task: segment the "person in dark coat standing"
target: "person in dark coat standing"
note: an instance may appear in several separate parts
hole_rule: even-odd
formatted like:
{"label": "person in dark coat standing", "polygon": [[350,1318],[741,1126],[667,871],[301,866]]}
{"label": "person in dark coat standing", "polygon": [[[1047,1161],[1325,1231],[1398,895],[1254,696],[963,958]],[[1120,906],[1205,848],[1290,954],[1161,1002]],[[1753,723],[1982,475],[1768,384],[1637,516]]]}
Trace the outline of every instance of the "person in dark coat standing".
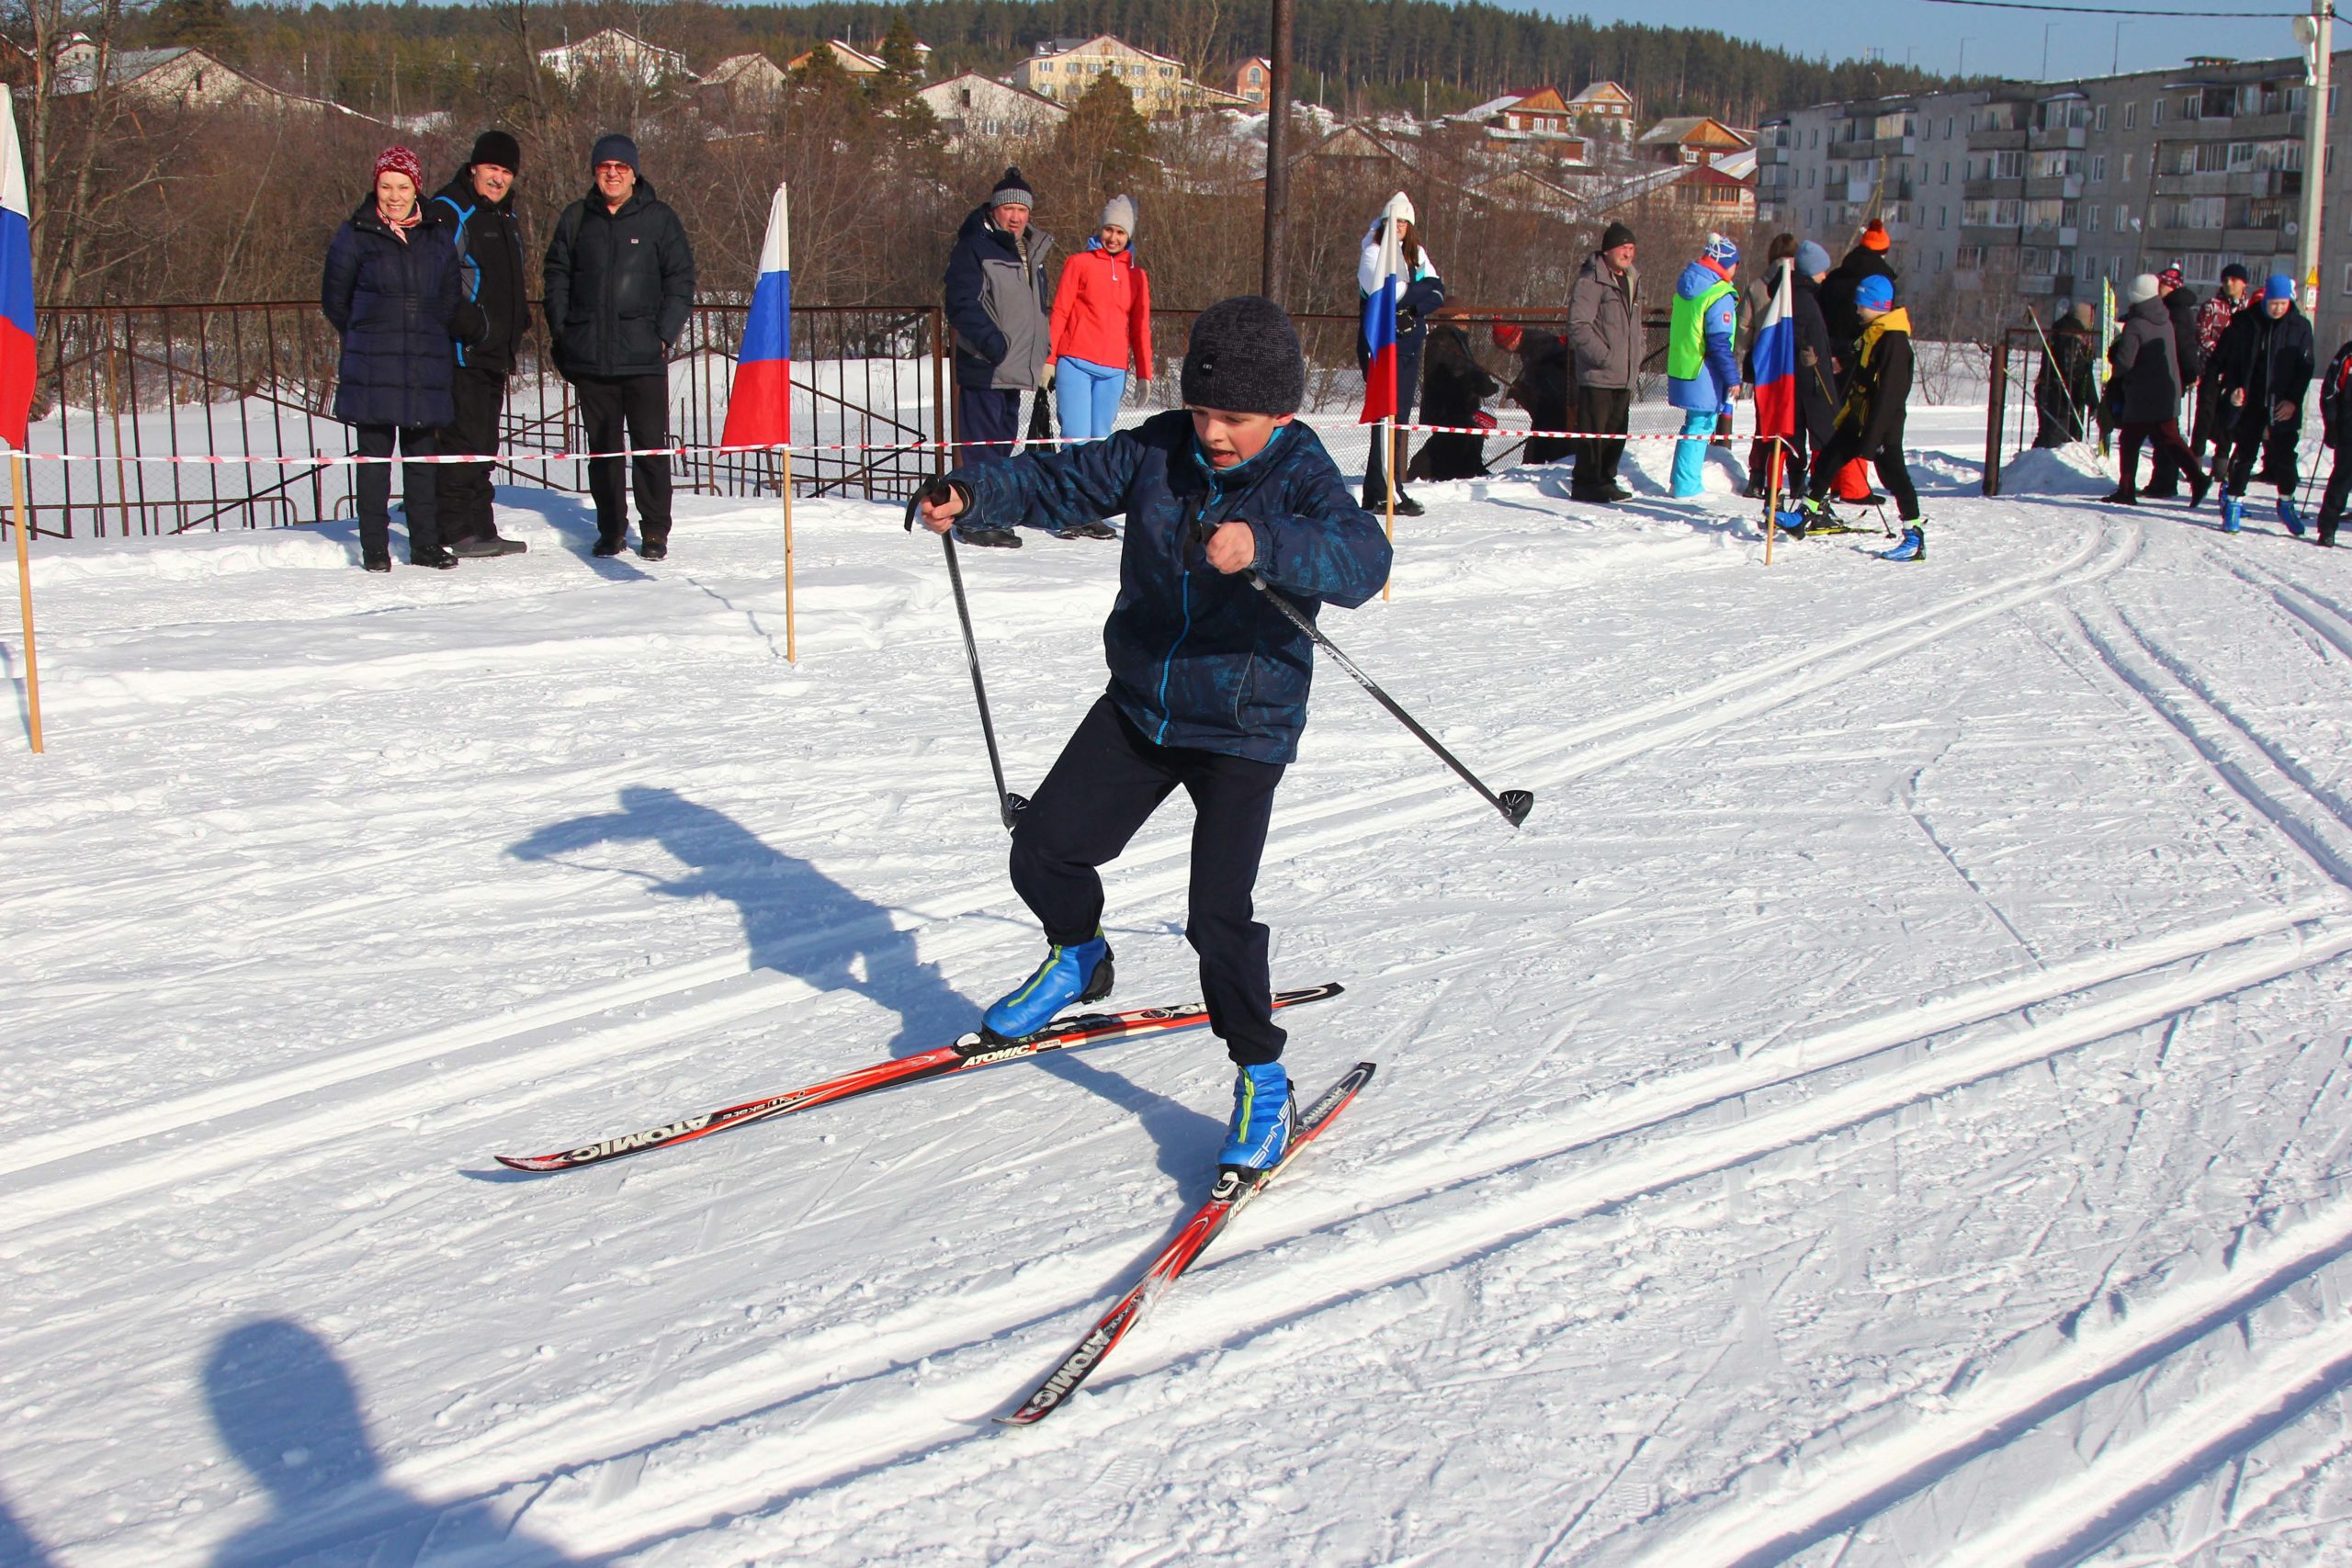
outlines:
{"label": "person in dark coat standing", "polygon": [[[1881,220],[1873,219],[1822,286],[1821,303],[1834,349],[1833,373],[1839,399],[1845,398],[1858,358],[1858,346],[1864,326],[1856,303],[1858,288],[1865,277],[1883,277],[1892,285],[1900,281],[1888,257],[1892,241]],[[1870,491],[1862,462],[1858,459],[1834,479],[1834,494],[1838,499],[1867,504],[1876,500]]]}
{"label": "person in dark coat standing", "polygon": [[2222,336],[2238,314],[2258,303],[2251,290],[2250,276],[2245,265],[2233,263],[2222,270],[2220,288],[2198,310],[2197,340],[2208,372],[2200,385],[2188,440],[2191,449],[2203,462],[2209,442],[2218,442],[2211,468],[2226,472],[2228,463],[2223,411],[2227,408],[2226,394],[2219,388],[2216,377]]}
{"label": "person in dark coat standing", "polygon": [[[1572,362],[1566,339],[1558,333],[1510,322],[1497,322],[1491,331],[1497,347],[1519,356],[1519,371],[1503,393],[1528,413],[1534,430],[1567,431],[1573,392]],[[1521,456],[1526,464],[1544,464],[1573,455],[1578,444],[1560,436],[1531,436]]]}
{"label": "person in dark coat standing", "polygon": [[[481,335],[481,317],[461,298],[458,258],[446,229],[431,220],[419,201],[422,168],[412,150],[397,145],[381,152],[374,164],[371,190],[334,235],[326,253],[321,308],[342,339],[334,415],[355,428],[356,452],[365,457],[390,458],[397,444],[404,458],[435,453],[437,430],[451,418],[452,337]],[[457,558],[442,547],[436,520],[435,475],[429,464],[402,463],[402,479],[412,565],[447,569]],[[357,465],[353,486],[366,570],[389,572],[390,464],[372,461]]]}
{"label": "person in dark coat standing", "polygon": [[[1008,167],[988,200],[965,217],[942,276],[945,314],[954,340],[958,465],[1009,456],[1021,432],[1019,411],[1022,391],[1043,393],[1051,387],[1051,292],[1046,269],[1053,238],[1030,223],[1034,195],[1018,167]],[[974,544],[1018,544],[1018,536],[1004,529],[958,530],[958,537]]]}
{"label": "person in dark coat standing", "polygon": [[2191,484],[2191,508],[2200,503],[2211,481],[2188,449],[2177,427],[2180,387],[2172,321],[2154,274],[2135,276],[2127,290],[2128,303],[2121,330],[2108,354],[2112,372],[2108,394],[2120,430],[2120,486],[2104,500],[2112,504],[2137,504],[2137,465],[2142,447],[2151,442],[2170,451]]}
{"label": "person in dark coat standing", "polygon": [[[492,129],[479,135],[468,162],[432,200],[435,216],[448,224],[459,260],[462,292],[481,313],[485,329],[479,342],[457,344],[452,392],[455,413],[440,433],[440,451],[495,457],[507,382],[529,324],[521,227],[512,195],[520,160],[519,143],[511,134]],[[526,544],[496,534],[490,463],[441,464],[438,483],[439,520],[444,544],[461,558],[524,553]]]}
{"label": "person in dark coat standing", "polygon": [[[2205,367],[2205,356],[2199,335],[2199,301],[2194,290],[2185,287],[2182,268],[2173,265],[2157,273],[2160,294],[2172,322],[2175,344],[2175,355],[2184,400],[2194,395]],[[2150,483],[2142,493],[2147,499],[2170,499],[2178,495],[2178,468],[2167,449],[2158,447]],[[2193,404],[2188,422],[2193,425]]]}
{"label": "person in dark coat standing", "polygon": [[2222,336],[2218,377],[2227,400],[2232,448],[2223,503],[2224,531],[2235,533],[2242,527],[2243,499],[2253,479],[2256,461],[2261,459],[2264,478],[2278,489],[2278,516],[2299,537],[2305,527],[2293,502],[2299,480],[2297,459],[2304,402],[2317,367],[2312,325],[2296,305],[2292,278],[2278,273],[2268,277],[2259,309],[2241,312]]}
{"label": "person in dark coat standing", "polygon": [[1632,398],[1643,355],[1643,330],[1638,310],[1637,238],[1628,225],[1613,220],[1602,233],[1600,248],[1585,261],[1571,287],[1566,324],[1577,394],[1577,429],[1591,437],[1580,443],[1571,491],[1573,500],[1603,504],[1629,499],[1633,492],[1617,481]]}
{"label": "person in dark coat standing", "polygon": [[[1432,260],[1420,244],[1412,205],[1403,192],[1397,192],[1385,210],[1396,212],[1403,274],[1384,278],[1380,267],[1387,216],[1376,219],[1365,233],[1360,252],[1358,280],[1360,303],[1370,299],[1377,288],[1387,288],[1396,294],[1396,427],[1412,423],[1429,322],[1446,298],[1445,286]],[[1418,517],[1425,509],[1403,490],[1400,461],[1406,446],[1405,433],[1393,427],[1386,451],[1377,430],[1373,431],[1362,499],[1366,510],[1384,511],[1387,504],[1389,463],[1399,464],[1395,497],[1396,512]],[[1372,350],[1360,333],[1357,346],[1360,368],[1369,370]]]}
{"label": "person in dark coat standing", "polygon": [[[560,214],[543,263],[545,310],[558,367],[574,388],[590,451],[655,450],[670,446],[668,360],[692,317],[695,265],[683,223],[640,175],[639,149],[629,137],[613,132],[599,139],[592,151],[593,190]],[[665,559],[672,525],[671,473],[667,453],[594,458],[587,464],[598,532],[595,556],[616,557],[624,547],[628,525],[623,475],[632,478],[640,533],[639,557],[649,562]]]}
{"label": "person in dark coat standing", "polygon": [[1808,487],[1810,456],[1825,450],[1833,432],[1838,405],[1832,373],[1835,352],[1820,300],[1821,284],[1831,269],[1826,249],[1809,240],[1797,245],[1792,288],[1792,315],[1795,344],[1797,398],[1795,428],[1788,442],[1781,488],[1782,495],[1804,495]]}
{"label": "person in dark coat standing", "polygon": [[2057,315],[2048,330],[2046,349],[2034,388],[2037,419],[2036,447],[2050,448],[2063,446],[2083,439],[2086,423],[2097,401],[2093,353],[2094,311],[2088,302],[2077,302]]}
{"label": "person in dark coat standing", "polygon": [[[1468,335],[1458,322],[1459,308],[1450,303],[1440,307],[1433,323],[1429,327],[1422,368],[1423,422],[1433,425],[1471,426],[1483,417],[1482,401],[1500,390],[1500,383],[1477,361]],[[1411,469],[1417,476],[1438,481],[1481,477],[1486,473],[1483,434],[1432,434],[1416,456]]]}

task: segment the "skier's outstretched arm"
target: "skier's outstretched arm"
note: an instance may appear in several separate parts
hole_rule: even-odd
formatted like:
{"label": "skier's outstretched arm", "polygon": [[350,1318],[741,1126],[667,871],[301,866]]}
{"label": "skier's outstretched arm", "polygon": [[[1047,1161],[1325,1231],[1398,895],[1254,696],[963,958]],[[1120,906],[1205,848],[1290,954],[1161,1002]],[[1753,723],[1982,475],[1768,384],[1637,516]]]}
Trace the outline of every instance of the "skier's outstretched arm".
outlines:
{"label": "skier's outstretched arm", "polygon": [[1008,528],[1025,523],[1056,529],[1078,522],[1098,521],[1125,513],[1129,489],[1145,449],[1133,435],[1122,430],[1102,440],[1046,453],[1030,453],[955,470],[946,478],[958,493],[954,502],[926,501],[918,513],[926,528],[943,533],[955,522]]}

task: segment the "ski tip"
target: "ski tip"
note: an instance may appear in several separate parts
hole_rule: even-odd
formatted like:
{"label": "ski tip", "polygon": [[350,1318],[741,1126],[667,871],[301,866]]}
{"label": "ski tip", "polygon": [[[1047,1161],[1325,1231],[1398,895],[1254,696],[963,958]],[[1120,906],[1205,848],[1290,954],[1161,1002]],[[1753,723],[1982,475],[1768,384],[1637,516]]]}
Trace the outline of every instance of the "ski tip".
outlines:
{"label": "ski tip", "polygon": [[1503,816],[1516,829],[1522,825],[1532,808],[1533,796],[1532,792],[1524,790],[1506,790],[1498,797]]}
{"label": "ski tip", "polygon": [[528,1173],[544,1173],[562,1168],[562,1161],[560,1156],[513,1156],[495,1154],[494,1158],[498,1164],[514,1170]]}

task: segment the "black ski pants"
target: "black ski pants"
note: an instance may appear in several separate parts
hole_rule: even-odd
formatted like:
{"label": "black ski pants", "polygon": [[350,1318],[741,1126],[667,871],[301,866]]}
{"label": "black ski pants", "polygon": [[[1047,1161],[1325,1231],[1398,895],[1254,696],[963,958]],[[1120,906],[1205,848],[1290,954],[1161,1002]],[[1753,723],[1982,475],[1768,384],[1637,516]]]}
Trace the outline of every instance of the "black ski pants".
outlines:
{"label": "black ski pants", "polygon": [[2292,496],[2300,483],[2298,458],[2301,425],[2293,422],[2270,423],[2258,434],[2249,430],[2238,433],[2228,468],[2227,494],[2243,497],[2255,478],[2256,463],[2259,458],[2264,480],[2274,483],[2280,496]]}
{"label": "black ski pants", "polygon": [[[667,447],[671,442],[668,424],[668,378],[666,373],[616,378],[577,376],[572,381],[590,452]],[[600,543],[616,546],[624,542],[628,525],[623,476],[633,482],[641,542],[649,546],[666,546],[672,525],[672,478],[667,454],[593,458],[587,464]]]}
{"label": "black ski pants", "polygon": [[1155,809],[1181,785],[1195,807],[1186,936],[1199,956],[1199,975],[1211,1027],[1238,1066],[1277,1061],[1287,1035],[1272,1022],[1268,929],[1254,919],[1253,892],[1283,764],[1154,743],[1105,696],[1090,710],[1014,826],[1010,864],[1013,887],[1039,920],[1049,942],[1065,945],[1091,940],[1101,927],[1105,899],[1098,868],[1114,860]]}
{"label": "black ski pants", "polygon": [[2346,509],[2347,499],[2352,497],[2352,468],[2346,466],[2345,446],[2352,446],[2352,441],[2330,449],[2331,467],[2329,478],[2324,489],[2318,520],[2318,536],[2322,541],[2332,545],[2335,541],[2340,521]]}
{"label": "black ski pants", "polygon": [[[389,519],[391,464],[373,462],[355,466],[354,494],[364,558],[386,558],[389,552]],[[412,558],[438,550],[443,543],[437,525],[435,465],[402,462],[401,468],[404,513],[408,528]],[[436,451],[436,429],[427,426],[406,428],[387,424],[354,425],[355,451],[365,457],[390,457],[396,442],[403,457],[432,457]]]}
{"label": "black ski pants", "polygon": [[[499,427],[507,385],[507,373],[461,366],[455,367],[452,389],[455,412],[452,420],[439,430],[439,450],[446,454],[475,454],[493,457],[498,448]],[[438,464],[439,522],[445,545],[495,536],[492,506],[492,464]]]}
{"label": "black ski pants", "polygon": [[1903,431],[1899,425],[1883,439],[1875,450],[1864,450],[1861,432],[1849,424],[1836,428],[1826,446],[1815,456],[1807,492],[1814,501],[1826,499],[1842,468],[1854,459],[1871,459],[1885,492],[1896,501],[1899,518],[1905,523],[1917,522],[1920,514],[1916,491],[1904,457]]}
{"label": "black ski pants", "polygon": [[1630,389],[1578,386],[1577,396],[1577,428],[1596,437],[1579,442],[1571,490],[1576,498],[1592,501],[1612,500],[1625,442],[1621,438],[1628,428],[1631,396]]}

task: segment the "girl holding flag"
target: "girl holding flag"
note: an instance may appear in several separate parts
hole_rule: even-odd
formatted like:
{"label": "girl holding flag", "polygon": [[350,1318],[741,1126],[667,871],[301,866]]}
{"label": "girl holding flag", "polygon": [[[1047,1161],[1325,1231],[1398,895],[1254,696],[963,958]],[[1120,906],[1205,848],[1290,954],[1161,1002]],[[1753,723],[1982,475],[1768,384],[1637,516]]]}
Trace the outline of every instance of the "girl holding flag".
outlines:
{"label": "girl holding flag", "polygon": [[[1366,378],[1366,398],[1360,423],[1391,419],[1385,439],[1373,439],[1362,497],[1364,509],[1379,513],[1386,508],[1390,472],[1401,475],[1402,443],[1394,427],[1411,421],[1429,318],[1445,300],[1444,285],[1430,259],[1419,243],[1413,205],[1406,194],[1398,191],[1364,235],[1358,276],[1363,312],[1358,355]],[[1424,509],[1398,488],[1394,509],[1408,516],[1419,516]]]}

